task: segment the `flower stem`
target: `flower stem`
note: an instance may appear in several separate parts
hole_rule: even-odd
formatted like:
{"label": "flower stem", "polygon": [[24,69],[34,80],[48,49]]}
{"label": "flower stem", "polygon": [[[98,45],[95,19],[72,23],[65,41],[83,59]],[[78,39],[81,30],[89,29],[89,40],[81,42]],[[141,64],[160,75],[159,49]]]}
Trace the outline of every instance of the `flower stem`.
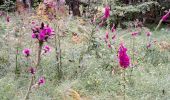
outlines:
{"label": "flower stem", "polygon": [[37,59],[36,70],[40,64],[41,58],[42,45],[41,41],[39,44],[38,51],[38,55]]}
{"label": "flower stem", "polygon": [[125,73],[126,75],[125,70],[124,68],[123,71],[123,88],[124,92],[123,90],[124,98],[123,100],[126,100],[126,89],[125,91],[126,88],[126,84],[125,86],[126,82]]}
{"label": "flower stem", "polygon": [[28,88],[27,93],[24,99],[24,100],[28,100],[29,98],[29,93],[30,95],[32,84],[33,86],[34,75],[32,75],[29,87]]}

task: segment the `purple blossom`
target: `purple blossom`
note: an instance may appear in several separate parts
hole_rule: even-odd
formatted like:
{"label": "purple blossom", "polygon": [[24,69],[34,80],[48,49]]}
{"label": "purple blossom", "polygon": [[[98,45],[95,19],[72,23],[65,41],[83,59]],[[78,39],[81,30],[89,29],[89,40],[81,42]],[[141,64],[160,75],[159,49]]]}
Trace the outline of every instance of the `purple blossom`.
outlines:
{"label": "purple blossom", "polygon": [[38,36],[39,41],[44,41],[45,39],[45,33],[43,31],[39,33]]}
{"label": "purple blossom", "polygon": [[23,54],[27,57],[30,56],[31,50],[26,48],[26,49],[23,50]]}
{"label": "purple blossom", "polygon": [[135,36],[139,33],[137,32],[133,32],[131,33],[133,37],[134,36]]}
{"label": "purple blossom", "polygon": [[121,42],[119,49],[118,55],[119,59],[119,63],[122,68],[128,68],[130,64],[130,59],[126,52],[127,52],[127,47],[126,49],[122,43]]}
{"label": "purple blossom", "polygon": [[106,31],[105,36],[106,39],[109,39],[109,33],[110,32]]}
{"label": "purple blossom", "polygon": [[151,36],[152,33],[150,32],[146,32],[146,34],[148,37]]}
{"label": "purple blossom", "polygon": [[33,33],[32,32],[32,36],[33,40],[35,38],[37,38],[37,34]]}
{"label": "purple blossom", "polygon": [[149,49],[151,47],[151,43],[148,43],[147,45],[147,49]]}
{"label": "purple blossom", "polygon": [[33,76],[35,74],[36,70],[36,68],[32,67],[29,69],[29,71]]}
{"label": "purple blossom", "polygon": [[39,85],[44,85],[45,83],[45,77],[41,77],[38,81],[38,85],[41,86]]}
{"label": "purple blossom", "polygon": [[102,19],[106,19],[110,17],[110,9],[109,5],[107,5],[105,6],[104,17],[103,15]]}
{"label": "purple blossom", "polygon": [[166,21],[169,16],[170,12],[169,10],[162,18],[161,20],[164,21]]}
{"label": "purple blossom", "polygon": [[51,49],[47,44],[46,47],[45,45],[43,49],[45,54],[46,53],[47,53],[51,51]]}
{"label": "purple blossom", "polygon": [[36,26],[33,28],[32,29],[33,32],[32,37],[33,38],[35,39],[36,37],[39,41],[40,42],[44,42],[48,40],[53,34],[54,36],[53,32],[54,32],[52,28],[47,25],[44,25],[44,23],[42,23],[41,26]]}
{"label": "purple blossom", "polygon": [[112,32],[115,32],[116,31],[115,26],[114,24],[111,29]]}

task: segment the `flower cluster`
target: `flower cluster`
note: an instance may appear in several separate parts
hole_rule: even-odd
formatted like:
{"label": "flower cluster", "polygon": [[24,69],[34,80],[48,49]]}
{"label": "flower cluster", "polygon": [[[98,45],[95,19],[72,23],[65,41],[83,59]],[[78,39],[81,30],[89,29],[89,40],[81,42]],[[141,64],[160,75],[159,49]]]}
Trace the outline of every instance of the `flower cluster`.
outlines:
{"label": "flower cluster", "polygon": [[54,36],[53,31],[53,29],[47,25],[43,25],[45,24],[43,23],[42,22],[40,27],[38,26],[36,26],[33,28],[32,29],[33,34],[32,32],[32,38],[40,40],[38,41],[42,43],[48,40],[53,34]]}
{"label": "flower cluster", "polygon": [[125,48],[123,44],[120,44],[118,55],[119,59],[119,63],[122,68],[128,68],[130,64],[130,59],[128,55],[127,54],[127,48]]}

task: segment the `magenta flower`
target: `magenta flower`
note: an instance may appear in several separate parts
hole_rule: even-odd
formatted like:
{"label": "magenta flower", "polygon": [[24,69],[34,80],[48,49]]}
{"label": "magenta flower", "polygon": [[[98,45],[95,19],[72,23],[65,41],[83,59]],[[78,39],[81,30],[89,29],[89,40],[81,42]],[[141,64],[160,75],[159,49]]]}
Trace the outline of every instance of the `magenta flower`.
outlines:
{"label": "magenta flower", "polygon": [[33,76],[35,74],[36,70],[36,68],[32,67],[29,69],[29,71]]}
{"label": "magenta flower", "polygon": [[47,53],[51,51],[51,49],[47,44],[46,47],[45,45],[43,49],[45,54],[46,53]]}
{"label": "magenta flower", "polygon": [[106,31],[105,36],[106,39],[109,39],[109,33],[110,32]]}
{"label": "magenta flower", "polygon": [[39,41],[44,41],[45,39],[45,34],[42,30],[42,32],[38,34],[38,37]]}
{"label": "magenta flower", "polygon": [[110,17],[110,9],[109,5],[106,5],[105,8],[104,17],[103,15],[102,19],[106,19]]}
{"label": "magenta flower", "polygon": [[109,42],[108,44],[108,48],[110,49],[111,48],[111,44]]}
{"label": "magenta flower", "polygon": [[147,49],[149,49],[151,47],[151,43],[148,43],[147,45]]}
{"label": "magenta flower", "polygon": [[41,77],[38,81],[38,85],[41,86],[39,85],[44,85],[45,83],[45,77]]}
{"label": "magenta flower", "polygon": [[24,48],[23,53],[26,57],[30,56],[31,50],[29,49],[25,49]]}
{"label": "magenta flower", "polygon": [[111,29],[112,32],[115,32],[116,31],[115,26],[114,24]]}
{"label": "magenta flower", "polygon": [[128,68],[130,64],[130,59],[126,52],[127,52],[127,47],[126,49],[122,43],[121,42],[119,49],[118,55],[119,59],[119,63],[122,68]]}
{"label": "magenta flower", "polygon": [[44,25],[44,23],[42,23],[41,26],[36,26],[33,28],[32,29],[33,32],[32,37],[33,38],[35,39],[36,38],[40,41],[38,42],[42,42],[42,43],[46,41],[48,41],[49,38],[53,35],[54,35],[53,32],[54,32],[52,28],[47,25]]}
{"label": "magenta flower", "polygon": [[138,33],[139,32],[132,32],[132,36],[136,36]]}
{"label": "magenta flower", "polygon": [[146,34],[148,37],[151,36],[152,33],[150,32],[146,32]]}
{"label": "magenta flower", "polygon": [[34,33],[32,33],[32,37],[33,39],[38,37],[38,35]]}
{"label": "magenta flower", "polygon": [[162,18],[161,20],[164,21],[166,21],[169,16],[170,12],[169,10]]}

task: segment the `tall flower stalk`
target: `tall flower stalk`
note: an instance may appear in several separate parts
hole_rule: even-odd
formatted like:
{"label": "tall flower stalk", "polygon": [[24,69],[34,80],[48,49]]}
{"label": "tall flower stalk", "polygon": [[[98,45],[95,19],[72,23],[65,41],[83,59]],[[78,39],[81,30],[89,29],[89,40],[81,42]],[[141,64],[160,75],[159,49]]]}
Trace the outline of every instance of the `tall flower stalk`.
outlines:
{"label": "tall flower stalk", "polygon": [[[37,39],[38,41],[38,49],[37,62],[35,66],[35,68],[37,71],[40,67],[41,57],[42,49],[44,42],[47,42],[49,38],[50,39],[52,36],[53,34],[54,36],[53,31],[51,27],[48,26],[50,25],[44,25],[44,23],[41,23],[41,26],[36,26],[32,28],[32,37],[33,39]],[[32,76],[31,77],[30,84],[29,84],[27,92],[24,99],[25,100],[29,99],[29,95],[31,91],[31,87],[33,86],[34,82],[35,72],[34,74],[34,69],[32,69],[31,72]],[[41,78],[37,84],[36,82],[36,86],[40,86],[42,84],[40,83],[45,83],[45,79],[43,77],[42,80]],[[30,53],[29,49],[25,49],[23,52],[26,57],[27,57],[31,54]]]}
{"label": "tall flower stalk", "polygon": [[127,68],[128,68],[130,64],[130,59],[126,52],[127,52],[127,47],[126,49],[122,43],[121,43],[119,48],[118,55],[120,67],[122,68],[123,73],[122,77],[123,83],[123,88],[124,100],[126,99],[126,71],[125,73],[126,69]]}
{"label": "tall flower stalk", "polygon": [[170,8],[169,11],[162,17],[157,26],[155,29],[156,30],[161,26],[162,22],[166,21],[170,15]]}

